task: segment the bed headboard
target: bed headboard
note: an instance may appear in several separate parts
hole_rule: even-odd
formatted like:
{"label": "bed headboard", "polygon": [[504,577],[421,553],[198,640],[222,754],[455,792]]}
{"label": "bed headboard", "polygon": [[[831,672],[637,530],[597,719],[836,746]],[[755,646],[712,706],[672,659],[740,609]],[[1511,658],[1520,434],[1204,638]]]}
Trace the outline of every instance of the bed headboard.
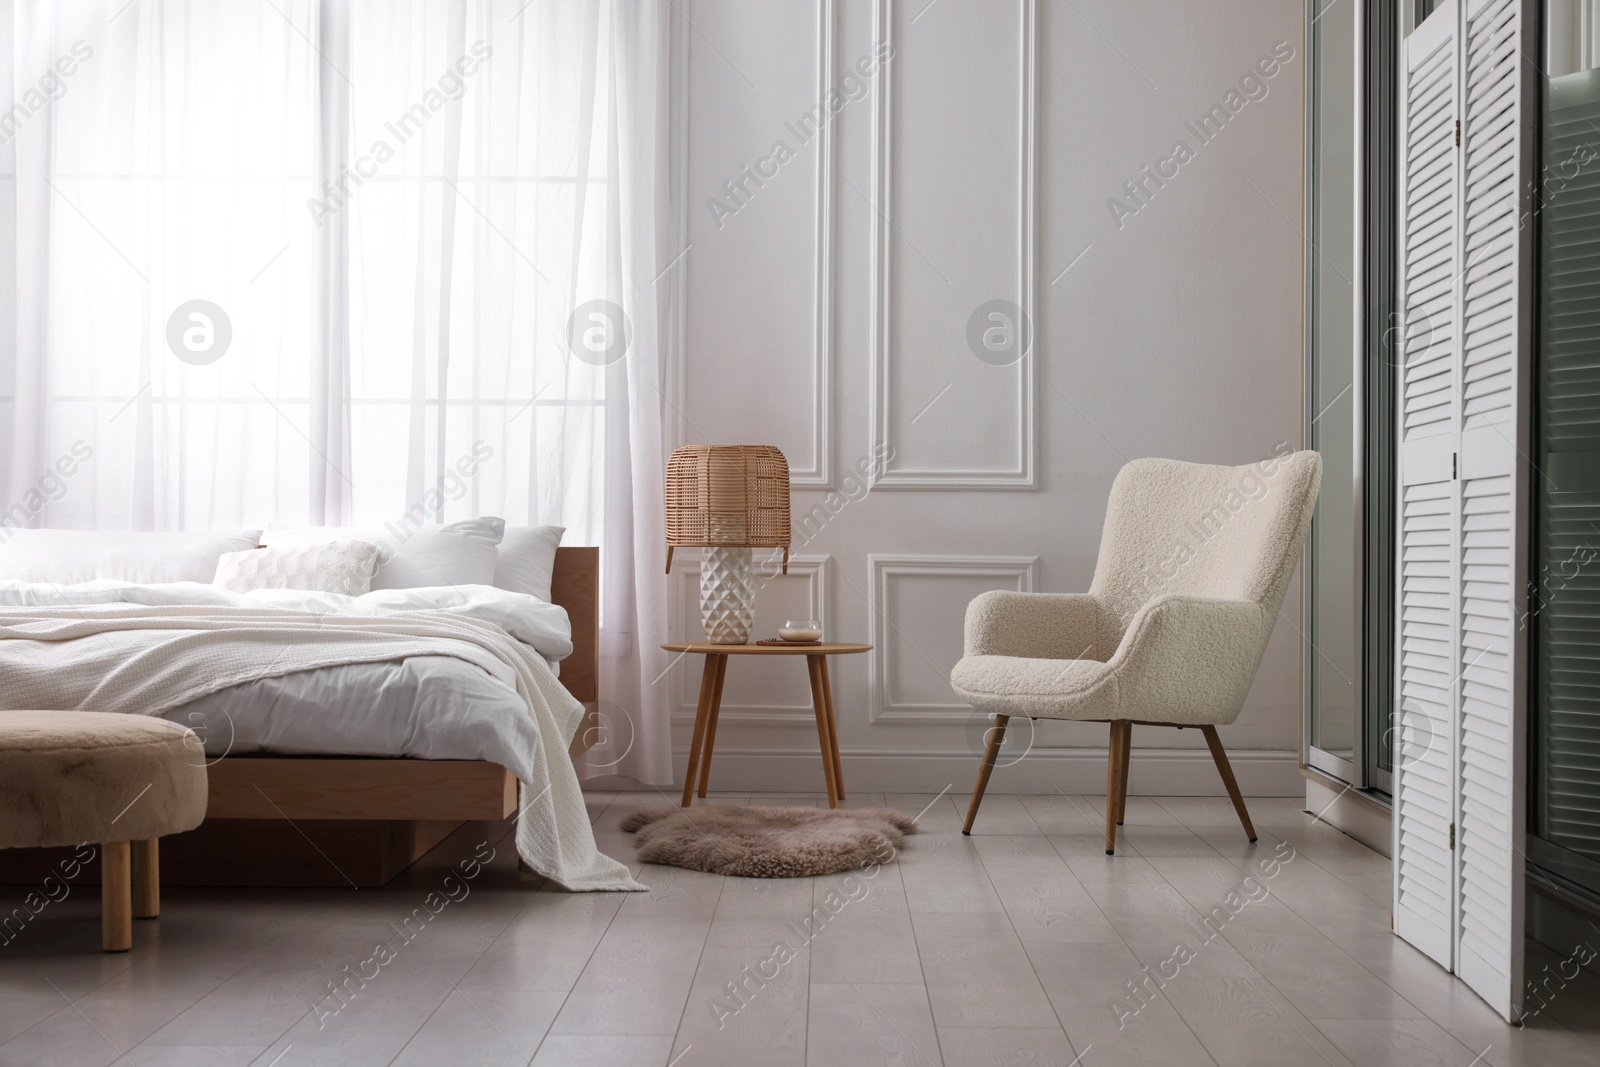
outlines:
{"label": "bed headboard", "polygon": [[567,611],[572,629],[573,654],[560,663],[560,681],[580,702],[591,703],[597,700],[599,630],[598,626],[599,604],[598,547],[561,547],[557,549],[552,580],[552,602]]}

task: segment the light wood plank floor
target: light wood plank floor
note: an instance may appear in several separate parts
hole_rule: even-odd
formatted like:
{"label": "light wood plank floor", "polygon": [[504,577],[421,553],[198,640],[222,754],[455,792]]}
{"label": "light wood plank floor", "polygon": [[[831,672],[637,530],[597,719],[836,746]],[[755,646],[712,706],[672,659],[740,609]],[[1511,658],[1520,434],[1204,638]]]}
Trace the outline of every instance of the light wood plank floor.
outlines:
{"label": "light wood plank floor", "polygon": [[[1131,798],[1119,856],[1103,856],[1101,797],[991,795],[970,839],[958,833],[963,797],[852,795],[852,806],[890,805],[920,817],[899,862],[868,872],[805,880],[748,881],[634,864],[650,894],[565,895],[516,870],[507,824],[470,824],[395,883],[380,890],[167,890],[163,920],[137,924],[132,954],[102,955],[93,887],[50,905],[0,952],[0,1065],[23,1065],[595,1064],[607,1067],[729,1065],[1190,1065],[1594,1065],[1600,1022],[1600,982],[1586,975],[1560,989],[1526,1029],[1507,1028],[1467,989],[1388,932],[1387,861],[1281,799],[1251,802],[1261,842],[1248,846],[1225,800]],[[630,837],[616,828],[627,811],[668,802],[656,793],[590,796],[600,847],[631,862]],[[496,857],[470,882],[446,877],[486,842]],[[819,805],[818,795],[760,795],[757,802]],[[1530,945],[1530,974],[1559,959]],[[24,891],[4,886],[0,899],[8,913]],[[709,803],[747,803],[749,795],[722,794]]]}

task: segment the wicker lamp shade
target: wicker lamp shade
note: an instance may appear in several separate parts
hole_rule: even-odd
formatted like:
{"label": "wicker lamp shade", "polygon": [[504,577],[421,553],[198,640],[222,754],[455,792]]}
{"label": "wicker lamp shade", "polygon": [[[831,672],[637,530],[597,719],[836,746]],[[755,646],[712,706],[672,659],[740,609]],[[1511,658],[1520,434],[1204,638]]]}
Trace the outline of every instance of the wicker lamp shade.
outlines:
{"label": "wicker lamp shade", "polygon": [[665,487],[667,568],[670,572],[673,549],[678,546],[783,548],[783,571],[786,575],[791,536],[789,472],[786,459],[778,448],[764,445],[686,446],[676,449],[669,458]]}

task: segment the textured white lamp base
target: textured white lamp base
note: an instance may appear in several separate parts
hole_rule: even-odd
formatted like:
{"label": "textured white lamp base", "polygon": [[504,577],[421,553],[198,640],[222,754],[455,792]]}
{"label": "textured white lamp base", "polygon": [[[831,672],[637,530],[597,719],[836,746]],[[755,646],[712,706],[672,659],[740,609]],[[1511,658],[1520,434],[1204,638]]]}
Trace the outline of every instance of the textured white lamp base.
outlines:
{"label": "textured white lamp base", "polygon": [[704,549],[700,560],[702,622],[708,642],[720,644],[744,644],[748,642],[753,624],[755,589],[755,579],[751,548],[733,548],[712,547]]}

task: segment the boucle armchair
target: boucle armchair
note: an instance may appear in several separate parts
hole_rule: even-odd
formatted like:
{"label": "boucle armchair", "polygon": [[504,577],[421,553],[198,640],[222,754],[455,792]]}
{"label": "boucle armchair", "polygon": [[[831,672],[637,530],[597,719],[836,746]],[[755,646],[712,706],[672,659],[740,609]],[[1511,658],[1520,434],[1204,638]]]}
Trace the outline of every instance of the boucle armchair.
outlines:
{"label": "boucle armchair", "polygon": [[994,719],[962,832],[970,833],[1011,716],[1109,722],[1106,854],[1112,855],[1125,808],[1132,725],[1200,728],[1249,839],[1257,839],[1216,729],[1238,718],[1304,544],[1321,481],[1320,455],[1304,450],[1236,468],[1156,459],[1135,460],[1121,469],[1112,487],[1096,571],[1088,594],[984,593],[971,602],[965,618],[965,654],[952,671],[951,684],[961,698]]}

